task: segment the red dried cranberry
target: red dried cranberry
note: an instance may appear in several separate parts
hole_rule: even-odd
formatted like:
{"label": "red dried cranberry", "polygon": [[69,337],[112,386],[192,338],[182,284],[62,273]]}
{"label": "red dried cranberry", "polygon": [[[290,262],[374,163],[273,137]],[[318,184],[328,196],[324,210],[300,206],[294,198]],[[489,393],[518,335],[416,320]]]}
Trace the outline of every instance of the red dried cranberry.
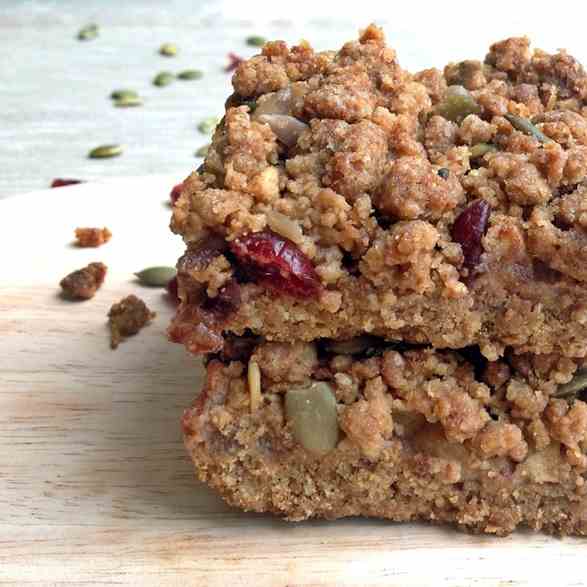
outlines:
{"label": "red dried cranberry", "polygon": [[491,209],[490,204],[486,201],[481,199],[473,202],[457,217],[453,225],[451,233],[453,240],[461,245],[464,258],[464,266],[470,269],[474,268],[479,263],[483,248],[481,241],[482,237],[486,233]]}
{"label": "red dried cranberry", "polygon": [[56,188],[71,185],[82,183],[82,180],[67,178],[55,178],[51,183],[51,188]]}
{"label": "red dried cranberry", "polygon": [[175,302],[175,303],[179,303],[178,288],[178,283],[177,276],[175,276],[167,283],[166,288],[168,294],[171,300]]}
{"label": "red dried cranberry", "polygon": [[176,203],[179,198],[180,197],[183,186],[183,182],[180,183],[175,185],[172,189],[170,193],[170,198],[172,206]]}
{"label": "red dried cranberry", "polygon": [[225,67],[225,71],[228,72],[234,71],[244,60],[243,58],[239,56],[232,52],[230,52],[227,56],[229,61],[228,65]]}
{"label": "red dried cranberry", "polygon": [[268,288],[281,293],[285,293],[299,298],[316,297],[320,290],[320,280],[310,259],[290,240],[271,231],[267,230],[262,232],[248,234],[233,241],[230,246],[231,250],[245,271],[252,279]]}

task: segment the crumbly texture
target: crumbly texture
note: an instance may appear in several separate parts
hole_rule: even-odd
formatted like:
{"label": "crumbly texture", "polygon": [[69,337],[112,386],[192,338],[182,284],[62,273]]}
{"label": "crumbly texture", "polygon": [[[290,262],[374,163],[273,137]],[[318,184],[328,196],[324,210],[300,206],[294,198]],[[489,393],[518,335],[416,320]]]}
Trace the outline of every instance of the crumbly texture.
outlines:
{"label": "crumbly texture", "polygon": [[156,312],[151,312],[144,302],[136,296],[131,294],[112,306],[108,314],[108,322],[111,334],[111,348],[116,349],[122,340],[127,337],[138,333],[144,327],[150,323],[156,316]]}
{"label": "crumbly texture", "polygon": [[64,297],[69,299],[86,300],[93,297],[104,281],[107,270],[107,266],[100,262],[94,262],[83,268],[72,272],[61,280],[60,285]]}
{"label": "crumbly texture", "polygon": [[[347,42],[338,52],[316,52],[306,43],[290,48],[280,41],[267,43],[260,54],[240,64],[233,77],[233,91],[203,166],[186,180],[173,212],[172,227],[193,250],[219,238],[224,244],[195,275],[186,272],[178,281],[182,303],[175,326],[198,352],[219,350],[222,330],[243,333],[248,329],[274,340],[312,340],[322,337],[343,338],[366,332],[385,337],[455,349],[476,343],[488,359],[495,360],[510,346],[518,353],[554,353],[577,358],[587,354],[587,269],[587,77],[581,65],[563,50],[553,55],[531,49],[527,38],[512,38],[492,45],[483,62],[470,60],[412,74],[402,69],[377,26],[369,26],[356,41]],[[303,298],[277,292],[243,272],[239,260],[230,251],[230,244],[244,235],[266,230],[286,238],[310,260],[319,278],[319,293]],[[453,223],[471,203],[482,199],[490,205],[489,223],[480,233],[482,255],[472,267],[463,256],[463,243],[453,238]],[[239,300],[222,316],[205,308],[227,283],[237,284]],[[448,86],[459,86],[473,104],[462,116],[447,115]],[[526,132],[512,114],[534,124]],[[488,150],[479,156],[479,145]]]}
{"label": "crumbly texture", "polygon": [[111,238],[112,234],[108,228],[99,228],[79,227],[75,229],[76,245],[80,247],[98,247],[108,242]]}
{"label": "crumbly texture", "polygon": [[[371,359],[318,352],[314,343],[264,343],[250,348],[242,341],[239,361],[213,359],[207,365],[207,382],[192,407],[185,412],[182,422],[185,444],[195,464],[197,476],[217,490],[231,504],[245,510],[278,514],[294,521],[317,517],[330,519],[356,515],[386,518],[397,521],[422,520],[453,523],[468,531],[506,535],[519,526],[556,534],[587,535],[587,404],[575,397],[556,398],[558,386],[572,379],[579,363],[558,355],[507,355],[507,359],[485,362],[476,348],[462,352],[388,347]],[[334,397],[339,440],[319,456],[304,446],[287,410],[287,395],[318,381],[327,386]]]}

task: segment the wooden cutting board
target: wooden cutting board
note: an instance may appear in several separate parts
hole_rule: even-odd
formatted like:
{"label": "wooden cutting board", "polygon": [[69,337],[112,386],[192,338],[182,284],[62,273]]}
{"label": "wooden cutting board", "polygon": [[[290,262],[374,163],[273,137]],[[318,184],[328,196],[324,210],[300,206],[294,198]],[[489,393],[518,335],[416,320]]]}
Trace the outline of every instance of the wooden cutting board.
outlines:
{"label": "wooden cutting board", "polygon": [[[150,177],[76,186],[20,196],[0,202],[0,435],[0,584],[23,585],[82,584],[286,586],[317,585],[477,586],[482,585],[585,585],[585,540],[551,538],[522,532],[504,539],[469,536],[444,527],[394,524],[375,520],[348,520],[289,524],[272,517],[241,513],[228,507],[208,489],[194,481],[191,464],[185,456],[178,423],[183,408],[190,404],[202,380],[201,362],[165,340],[165,329],[173,310],[161,290],[144,288],[134,282],[132,273],[152,264],[173,264],[181,250],[179,239],[168,232],[169,209],[164,203],[175,177]],[[159,314],[153,324],[112,352],[104,318],[111,304],[131,292],[140,296]],[[56,285],[65,274],[94,260],[104,261],[109,267],[108,280],[93,300],[76,303],[63,301]],[[75,226],[108,226],[114,235],[110,243],[99,249],[80,249],[70,246]]]}

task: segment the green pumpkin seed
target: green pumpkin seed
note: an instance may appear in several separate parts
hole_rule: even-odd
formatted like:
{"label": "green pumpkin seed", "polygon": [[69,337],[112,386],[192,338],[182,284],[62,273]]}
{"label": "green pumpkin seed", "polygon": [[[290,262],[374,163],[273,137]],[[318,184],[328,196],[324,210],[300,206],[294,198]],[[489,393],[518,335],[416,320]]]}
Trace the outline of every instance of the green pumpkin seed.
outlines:
{"label": "green pumpkin seed", "polygon": [[163,44],[162,44],[159,50],[160,54],[167,57],[171,57],[177,55],[178,51],[178,49],[176,45],[172,43],[165,43]]}
{"label": "green pumpkin seed", "polygon": [[166,86],[170,84],[174,81],[175,77],[172,73],[165,71],[157,74],[153,80],[153,85],[160,87]]}
{"label": "green pumpkin seed", "polygon": [[560,398],[571,398],[587,387],[587,368],[577,370],[571,381],[558,387],[557,391],[553,395],[553,397]]}
{"label": "green pumpkin seed", "polygon": [[486,143],[479,143],[469,148],[469,152],[470,158],[473,159],[479,158],[483,156],[488,153],[497,151],[497,149],[494,145]]}
{"label": "green pumpkin seed", "polygon": [[140,98],[137,92],[133,90],[127,89],[118,89],[113,91],[110,95],[110,99],[117,100],[135,98]]}
{"label": "green pumpkin seed", "polygon": [[144,101],[139,97],[125,97],[115,100],[114,101],[114,106],[123,108],[130,107],[135,107],[142,106]]}
{"label": "green pumpkin seed", "polygon": [[255,47],[261,47],[266,43],[266,39],[264,37],[260,36],[249,36],[246,40],[247,45]]}
{"label": "green pumpkin seed", "polygon": [[98,36],[99,30],[97,25],[92,23],[87,25],[81,29],[78,33],[77,38],[84,41],[86,40],[90,40],[94,39]]}
{"label": "green pumpkin seed", "polygon": [[178,73],[177,78],[181,80],[195,80],[203,78],[203,73],[201,70],[193,69],[188,69],[190,70],[185,70]]}
{"label": "green pumpkin seed", "polygon": [[203,120],[198,124],[198,130],[203,134],[212,134],[220,121],[219,117],[210,117]]}
{"label": "green pumpkin seed", "polygon": [[197,157],[205,157],[208,153],[210,146],[210,144],[208,144],[203,146],[196,150],[195,155]]}
{"label": "green pumpkin seed", "polygon": [[319,456],[327,453],[335,448],[338,442],[339,434],[336,399],[331,386],[324,382],[314,382],[305,387],[292,388],[286,393],[285,402],[285,409],[287,418],[291,425],[294,438],[308,451]]}
{"label": "green pumpkin seed", "polygon": [[88,153],[88,157],[96,159],[107,158],[115,157],[121,155],[123,151],[123,147],[120,145],[111,144],[113,145],[102,145],[93,149]]}
{"label": "green pumpkin seed", "polygon": [[167,285],[169,281],[175,277],[177,273],[176,269],[174,267],[166,266],[153,266],[145,269],[139,272],[135,273],[141,284],[143,285],[155,287],[163,287]]}
{"label": "green pumpkin seed", "polygon": [[467,89],[462,86],[454,85],[448,87],[446,95],[444,99],[436,108],[437,114],[453,122],[460,123],[467,116],[471,114],[480,114],[481,108]]}
{"label": "green pumpkin seed", "polygon": [[532,122],[525,118],[511,114],[504,114],[505,117],[515,129],[520,131],[537,139],[539,142],[544,143],[552,142],[552,140],[539,130]]}

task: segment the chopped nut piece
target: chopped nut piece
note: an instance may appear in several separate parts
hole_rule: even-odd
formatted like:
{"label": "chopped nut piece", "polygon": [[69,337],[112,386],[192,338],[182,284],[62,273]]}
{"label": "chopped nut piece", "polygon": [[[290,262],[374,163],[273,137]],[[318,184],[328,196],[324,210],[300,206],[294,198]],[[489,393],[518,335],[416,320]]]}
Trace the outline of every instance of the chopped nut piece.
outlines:
{"label": "chopped nut piece", "polygon": [[136,296],[131,294],[112,306],[108,314],[110,331],[111,331],[111,348],[116,349],[123,338],[136,334],[145,326],[150,323],[156,314],[150,311],[144,302]]}
{"label": "chopped nut piece", "polygon": [[65,296],[71,299],[88,299],[92,298],[103,283],[107,270],[107,266],[99,262],[89,263],[88,267],[74,271],[61,280],[60,285]]}
{"label": "chopped nut piece", "polygon": [[81,228],[79,227],[75,229],[76,244],[80,247],[98,247],[108,242],[111,238],[112,234],[108,228]]}

